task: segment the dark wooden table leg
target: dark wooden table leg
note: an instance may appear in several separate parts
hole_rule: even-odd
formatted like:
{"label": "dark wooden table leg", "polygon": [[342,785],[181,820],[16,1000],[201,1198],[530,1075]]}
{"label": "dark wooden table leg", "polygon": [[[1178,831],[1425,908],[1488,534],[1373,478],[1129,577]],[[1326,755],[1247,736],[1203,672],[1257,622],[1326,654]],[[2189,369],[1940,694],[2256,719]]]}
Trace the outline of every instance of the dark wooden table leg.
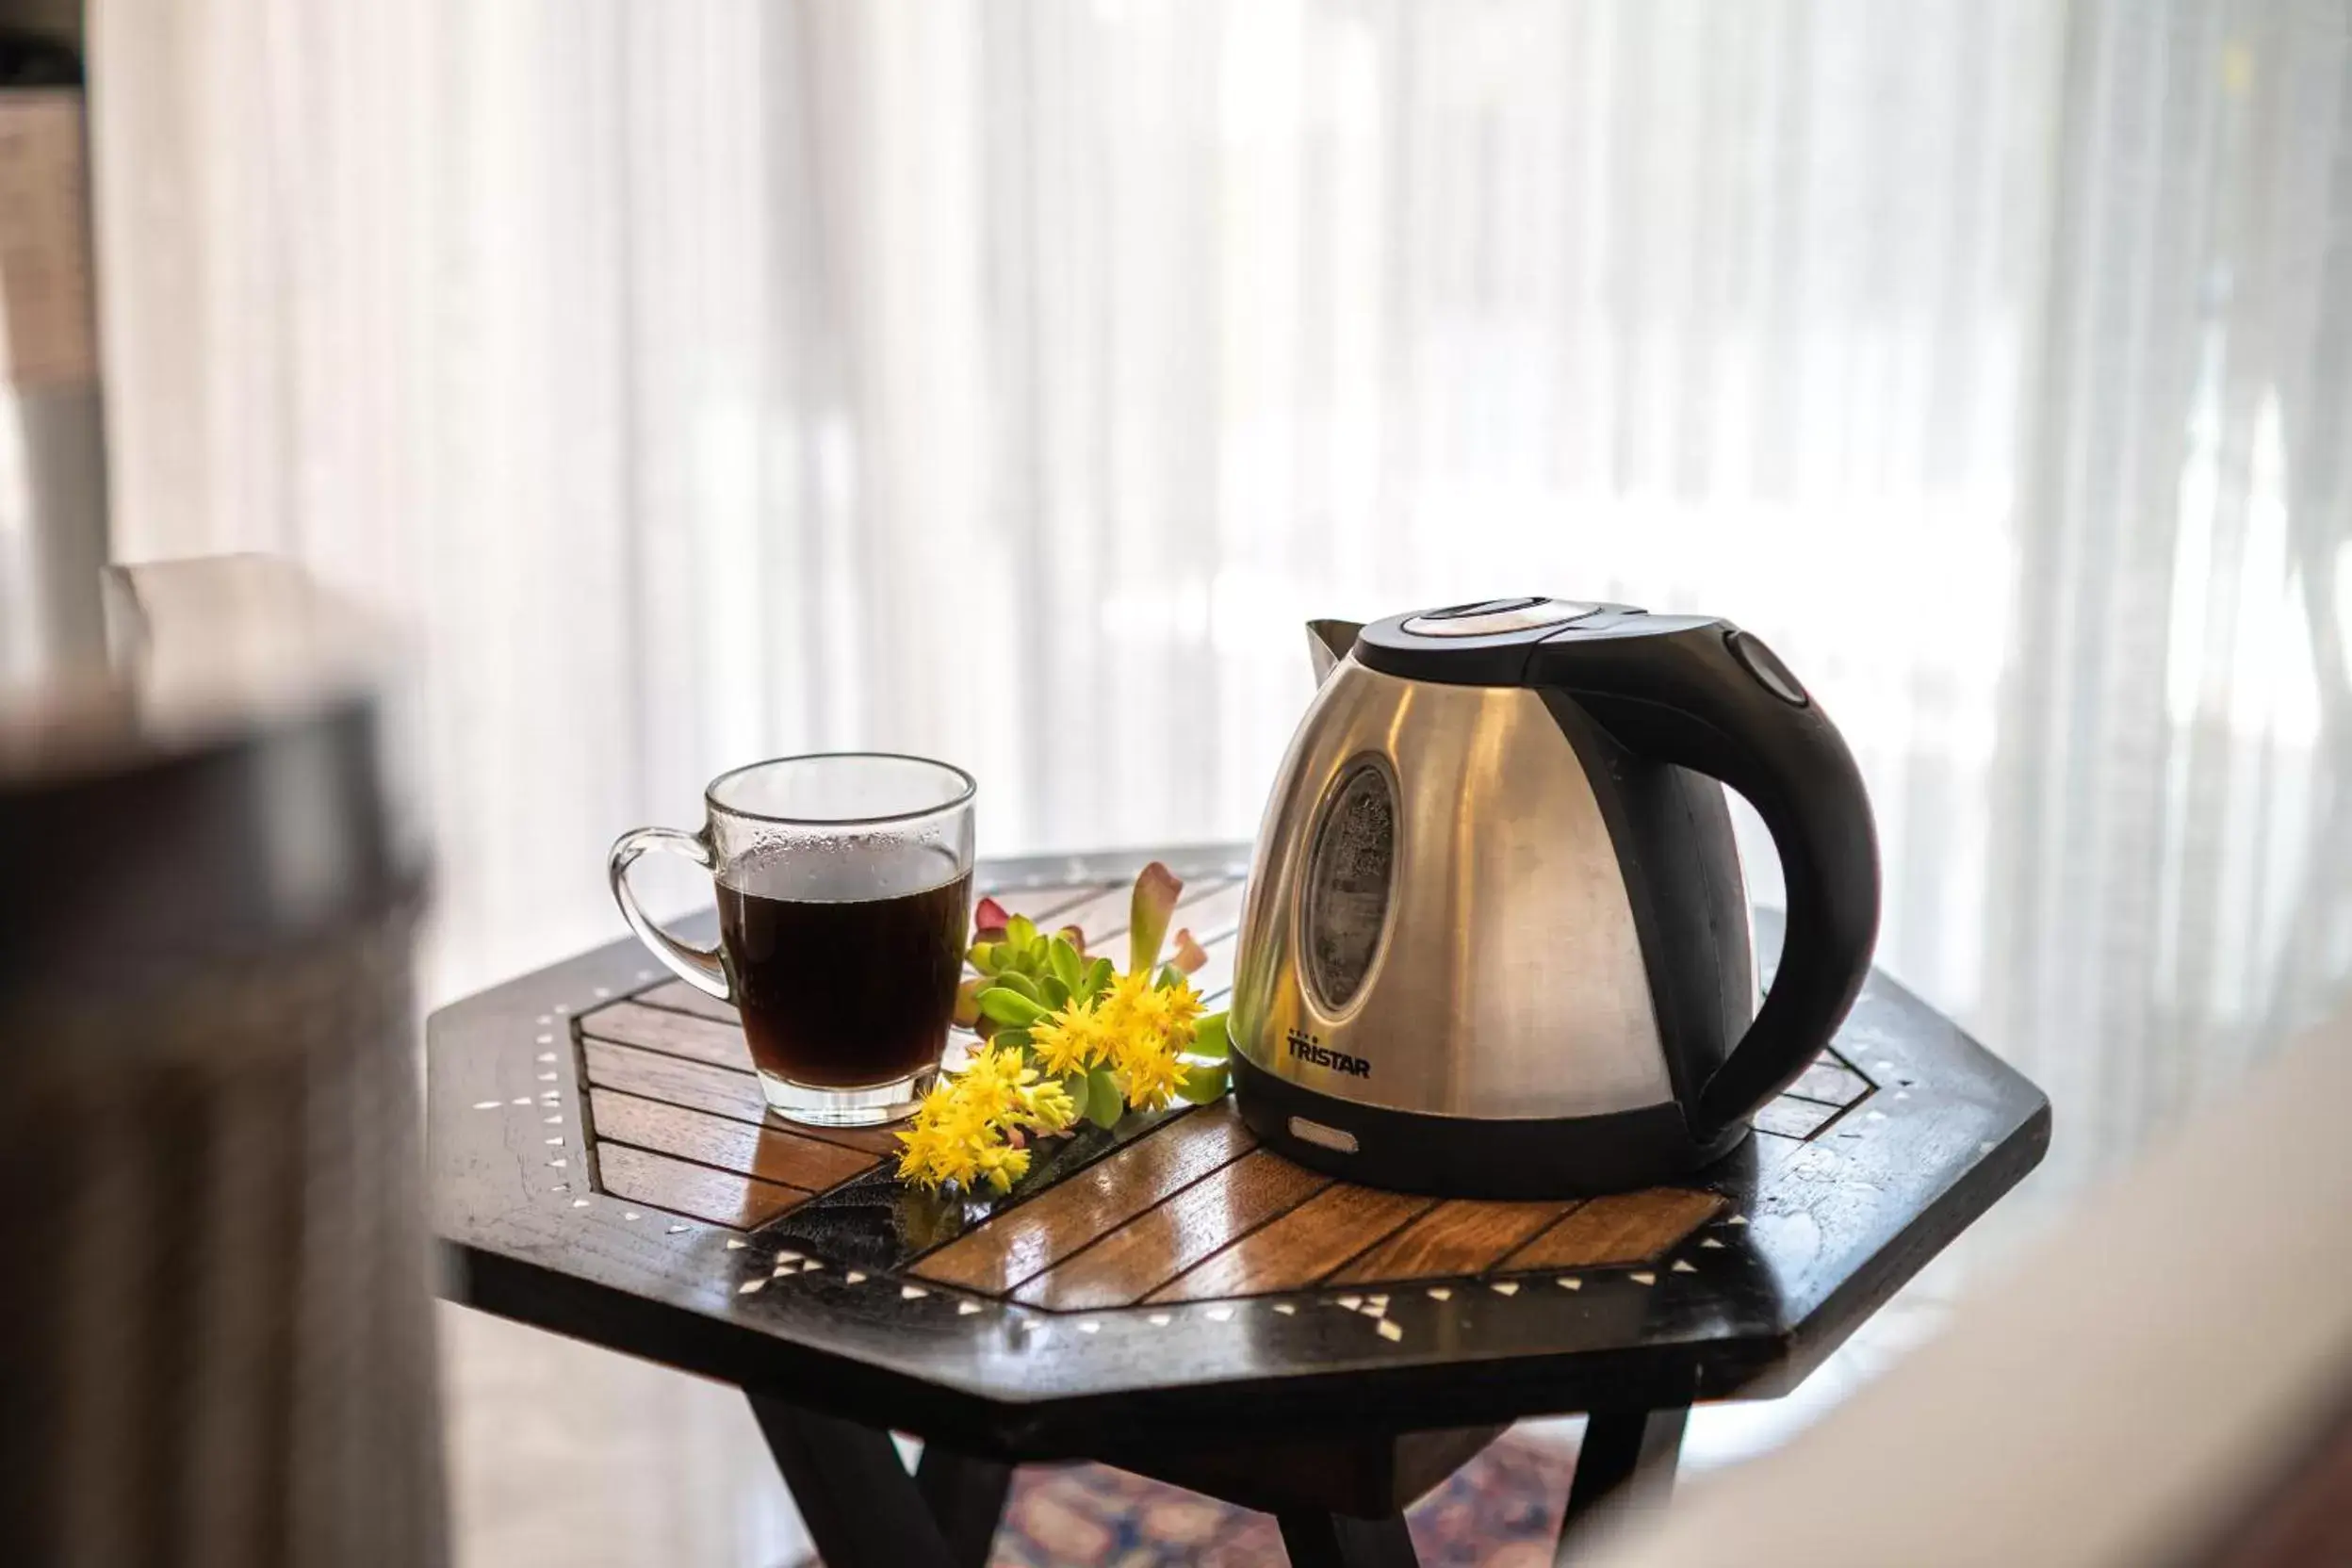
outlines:
{"label": "dark wooden table leg", "polygon": [[961,1563],[888,1434],[856,1423],[810,1413],[772,1396],[752,1393],[748,1398],[825,1568],[960,1568]]}
{"label": "dark wooden table leg", "polygon": [[1565,1568],[1569,1561],[1567,1532],[1596,1506],[1631,1483],[1648,1500],[1662,1503],[1670,1493],[1689,1413],[1688,1406],[1647,1412],[1592,1412],[1579,1449],[1562,1525],[1562,1541],[1555,1555],[1555,1568]]}
{"label": "dark wooden table leg", "polygon": [[944,1536],[956,1568],[986,1568],[1014,1472],[1012,1465],[958,1454],[926,1441],[915,1477],[917,1488]]}
{"label": "dark wooden table leg", "polygon": [[1325,1512],[1282,1512],[1278,1517],[1291,1568],[1416,1568],[1419,1562],[1401,1514],[1372,1521]]}

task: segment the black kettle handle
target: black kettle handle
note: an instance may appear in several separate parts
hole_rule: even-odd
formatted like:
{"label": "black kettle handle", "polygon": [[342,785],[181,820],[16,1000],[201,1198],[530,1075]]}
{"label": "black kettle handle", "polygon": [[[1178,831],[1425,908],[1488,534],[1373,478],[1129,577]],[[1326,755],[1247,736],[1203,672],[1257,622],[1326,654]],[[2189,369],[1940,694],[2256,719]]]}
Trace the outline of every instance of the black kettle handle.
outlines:
{"label": "black kettle handle", "polygon": [[1779,967],[1753,1023],[1688,1107],[1694,1136],[1703,1144],[1751,1115],[1803,1072],[1842,1021],[1868,972],[1879,919],[1880,885],[1874,825],[1858,768],[1836,727],[1762,642],[1723,621],[1670,622],[1658,616],[1648,632],[1560,639],[1536,647],[1527,672],[1531,682],[1565,691],[1627,747],[1648,758],[1703,772],[1746,797],[1767,824],[1782,864],[1789,906]]}

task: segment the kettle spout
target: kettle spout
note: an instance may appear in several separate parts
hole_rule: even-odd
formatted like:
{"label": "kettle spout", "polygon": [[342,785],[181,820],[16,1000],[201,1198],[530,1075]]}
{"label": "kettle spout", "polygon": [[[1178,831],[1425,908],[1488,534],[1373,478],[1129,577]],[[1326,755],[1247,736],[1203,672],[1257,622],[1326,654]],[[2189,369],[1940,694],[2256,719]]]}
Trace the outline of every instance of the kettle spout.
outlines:
{"label": "kettle spout", "polygon": [[1362,628],[1362,624],[1337,619],[1317,619],[1307,622],[1311,658],[1317,685],[1327,678],[1340,661],[1346,658]]}

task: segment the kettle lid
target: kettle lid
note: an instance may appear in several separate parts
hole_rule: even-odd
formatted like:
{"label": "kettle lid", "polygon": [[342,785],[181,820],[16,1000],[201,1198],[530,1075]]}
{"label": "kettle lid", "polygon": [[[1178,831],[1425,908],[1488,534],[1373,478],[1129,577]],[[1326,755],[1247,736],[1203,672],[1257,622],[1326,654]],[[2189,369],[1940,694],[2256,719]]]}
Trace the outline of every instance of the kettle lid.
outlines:
{"label": "kettle lid", "polygon": [[1704,623],[1705,617],[1652,616],[1633,606],[1523,595],[1412,612],[1364,627],[1352,651],[1359,662],[1386,674],[1449,684],[1512,686],[1528,684],[1529,653],[1536,645],[1553,641],[1663,632]]}
{"label": "kettle lid", "polygon": [[1446,638],[1490,637],[1555,627],[1596,614],[1603,607],[1594,603],[1533,596],[1490,599],[1418,612],[1400,618],[1400,630],[1416,636]]}

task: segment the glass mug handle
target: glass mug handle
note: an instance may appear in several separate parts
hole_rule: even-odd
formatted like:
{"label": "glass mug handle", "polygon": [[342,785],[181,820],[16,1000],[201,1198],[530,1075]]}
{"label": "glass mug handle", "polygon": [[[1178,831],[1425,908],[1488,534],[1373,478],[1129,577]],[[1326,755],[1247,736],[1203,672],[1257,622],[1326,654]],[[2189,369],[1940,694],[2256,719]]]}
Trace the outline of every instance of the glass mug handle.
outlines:
{"label": "glass mug handle", "polygon": [[666,933],[643,911],[628,883],[628,872],[641,855],[655,848],[681,855],[707,871],[714,871],[715,858],[705,836],[662,827],[645,827],[625,834],[612,846],[609,858],[609,879],[614,899],[632,931],[662,962],[680,978],[720,1001],[732,1001],[730,985],[717,949],[697,948]]}

